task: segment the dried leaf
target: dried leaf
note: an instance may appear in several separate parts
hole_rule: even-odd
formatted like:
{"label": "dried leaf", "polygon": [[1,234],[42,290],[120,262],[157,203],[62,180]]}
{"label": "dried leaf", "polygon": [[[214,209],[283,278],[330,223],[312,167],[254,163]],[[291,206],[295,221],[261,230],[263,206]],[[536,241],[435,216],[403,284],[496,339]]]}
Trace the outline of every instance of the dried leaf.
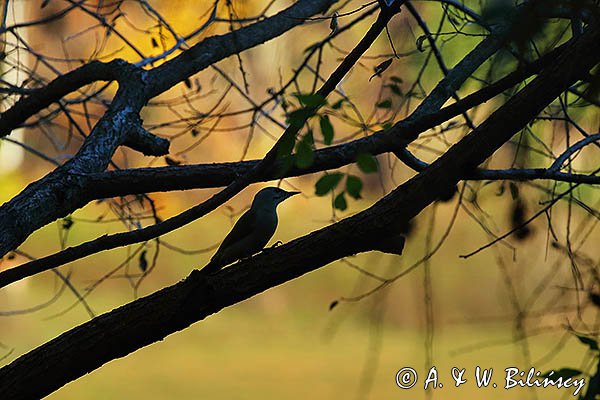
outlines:
{"label": "dried leaf", "polygon": [[370,77],[369,82],[376,76],[380,76],[385,70],[389,68],[393,61],[393,57],[389,59],[384,61],[378,65],[374,68],[374,74]]}
{"label": "dried leaf", "polygon": [[177,160],[174,159],[168,156],[165,156],[165,161],[167,165],[172,166],[177,166],[181,164],[181,161]]}
{"label": "dried leaf", "polygon": [[330,27],[331,30],[330,35],[332,35],[336,33],[339,27],[338,21],[338,17],[339,15],[338,11],[335,11],[332,16],[329,27]]}
{"label": "dried leaf", "polygon": [[416,46],[417,48],[420,52],[424,52],[425,50],[423,46],[425,39],[427,39],[427,37],[426,35],[422,35],[418,37],[416,41]]}

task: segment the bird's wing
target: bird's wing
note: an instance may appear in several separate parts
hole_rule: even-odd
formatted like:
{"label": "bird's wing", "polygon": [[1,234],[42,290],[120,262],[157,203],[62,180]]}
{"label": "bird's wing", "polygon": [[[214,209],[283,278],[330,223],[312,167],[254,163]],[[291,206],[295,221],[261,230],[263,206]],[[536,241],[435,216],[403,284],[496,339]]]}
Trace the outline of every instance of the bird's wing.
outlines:
{"label": "bird's wing", "polygon": [[223,250],[229,247],[233,244],[240,241],[246,237],[251,235],[254,233],[256,222],[256,214],[248,210],[240,217],[232,229],[222,242],[219,248],[215,254],[215,257],[220,256]]}

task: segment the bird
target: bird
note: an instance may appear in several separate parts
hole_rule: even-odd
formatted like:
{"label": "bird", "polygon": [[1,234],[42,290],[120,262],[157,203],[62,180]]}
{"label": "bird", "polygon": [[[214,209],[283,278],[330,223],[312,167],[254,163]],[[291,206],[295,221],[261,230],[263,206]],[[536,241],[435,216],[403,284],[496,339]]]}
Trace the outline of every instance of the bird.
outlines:
{"label": "bird", "polygon": [[276,187],[267,187],[259,191],[255,196],[250,209],[243,214],[223,241],[207,265],[202,269],[203,273],[214,273],[226,266],[241,259],[249,257],[261,251],[266,245],[275,233],[278,223],[278,219],[276,209],[279,204],[290,197],[301,192],[289,192]]}

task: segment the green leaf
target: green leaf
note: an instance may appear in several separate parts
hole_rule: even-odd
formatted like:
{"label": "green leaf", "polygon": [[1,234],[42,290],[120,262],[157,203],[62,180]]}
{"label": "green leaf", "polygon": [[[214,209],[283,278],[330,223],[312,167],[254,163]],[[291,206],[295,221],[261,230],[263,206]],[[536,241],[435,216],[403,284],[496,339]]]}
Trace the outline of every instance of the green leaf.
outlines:
{"label": "green leaf", "polygon": [[568,368],[561,368],[560,370],[554,371],[549,371],[541,375],[542,378],[549,378],[553,380],[560,378],[564,380],[575,377],[575,376],[582,375],[582,371],[576,369]]}
{"label": "green leaf", "polygon": [[362,172],[367,173],[372,173],[378,171],[378,165],[377,161],[373,155],[366,153],[362,153],[357,156],[356,161],[359,168]]}
{"label": "green leaf", "polygon": [[306,168],[312,164],[314,160],[313,137],[312,131],[310,129],[298,143],[296,147],[296,156],[295,161],[296,165],[300,168]]}
{"label": "green leaf", "polygon": [[596,340],[585,336],[577,335],[576,336],[580,342],[586,345],[591,349],[589,350],[598,351],[599,349],[598,344]]}
{"label": "green leaf", "polygon": [[392,104],[392,103],[390,99],[386,99],[376,104],[376,107],[380,108],[387,109],[391,108]]}
{"label": "green leaf", "polygon": [[334,129],[328,116],[326,115],[320,117],[320,126],[322,134],[324,139],[324,143],[327,145],[331,145],[334,135]]}
{"label": "green leaf", "polygon": [[342,98],[336,102],[331,106],[332,109],[337,110],[341,108],[345,100],[345,99]]}
{"label": "green leaf", "polygon": [[315,110],[308,108],[302,108],[292,111],[287,114],[287,120],[288,124],[298,127],[302,127],[303,124],[311,117],[315,115]]}
{"label": "green leaf", "polygon": [[360,178],[356,176],[352,175],[348,175],[346,181],[346,190],[349,196],[350,196],[355,199],[360,199],[361,197],[361,191],[363,187],[363,184]]}
{"label": "green leaf", "polygon": [[518,187],[514,182],[510,182],[509,185],[511,196],[513,200],[517,200],[515,199],[519,198],[519,191]]}
{"label": "green leaf", "polygon": [[334,206],[335,208],[340,210],[343,211],[347,209],[347,202],[344,195],[344,192],[340,192],[336,197],[334,201]]}
{"label": "green leaf", "polygon": [[293,96],[294,96],[299,100],[301,104],[307,107],[318,107],[326,103],[324,97],[317,93],[309,94],[294,93]]}
{"label": "green leaf", "polygon": [[324,196],[335,188],[339,183],[343,177],[343,173],[336,172],[335,173],[327,174],[323,175],[317,182],[315,185],[315,190],[316,188],[315,194],[318,196]]}
{"label": "green leaf", "polygon": [[378,76],[381,76],[382,73],[389,68],[389,67],[392,63],[394,59],[393,58],[389,58],[381,63],[374,67],[374,73],[369,79],[369,83],[374,77]]}

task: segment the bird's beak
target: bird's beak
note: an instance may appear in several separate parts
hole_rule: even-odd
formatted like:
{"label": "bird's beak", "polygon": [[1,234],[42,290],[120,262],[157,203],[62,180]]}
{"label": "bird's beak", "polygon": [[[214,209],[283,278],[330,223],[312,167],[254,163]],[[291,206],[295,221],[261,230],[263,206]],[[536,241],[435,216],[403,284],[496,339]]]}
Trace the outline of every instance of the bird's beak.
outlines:
{"label": "bird's beak", "polygon": [[289,197],[302,193],[298,191],[294,191],[292,192],[286,192],[287,194],[288,199]]}

